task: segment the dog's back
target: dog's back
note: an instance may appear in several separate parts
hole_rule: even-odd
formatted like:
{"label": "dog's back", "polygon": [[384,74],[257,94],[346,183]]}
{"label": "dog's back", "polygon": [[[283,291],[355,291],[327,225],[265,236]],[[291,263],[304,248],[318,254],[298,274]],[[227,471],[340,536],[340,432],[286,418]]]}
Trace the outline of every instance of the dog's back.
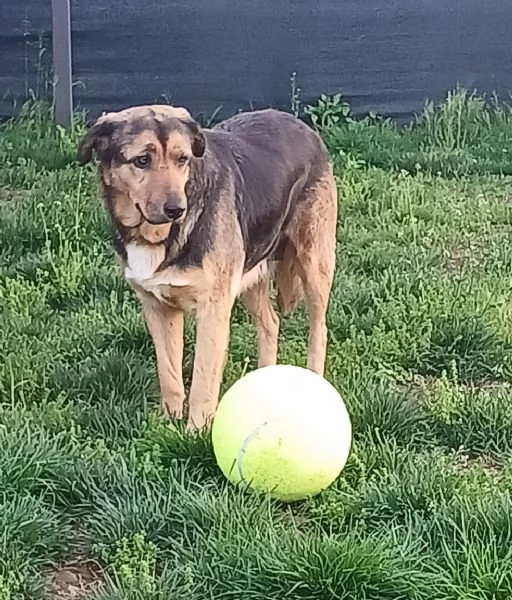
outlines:
{"label": "dog's back", "polygon": [[225,120],[212,127],[211,131],[224,131],[233,133],[238,139],[243,140],[255,147],[259,147],[267,152],[283,152],[283,146],[293,146],[294,150],[303,153],[303,160],[313,157],[307,156],[307,152],[319,152],[323,159],[330,160],[327,151],[319,135],[301,120],[288,113],[273,109],[265,109],[257,111],[240,113]]}
{"label": "dog's back", "polygon": [[319,135],[299,119],[287,113],[272,109],[237,114],[212,128],[212,132],[222,131],[231,133],[230,145],[239,166],[244,176],[250,177],[254,167],[268,175],[278,169],[284,174],[297,176],[307,170],[314,176],[316,170],[325,170],[331,161],[328,152]]}
{"label": "dog's back", "polygon": [[236,206],[246,253],[246,271],[251,269],[259,262],[273,254],[282,240],[282,234],[303,202],[309,197],[307,191],[315,186],[326,174],[332,172],[329,155],[320,136],[300,120],[287,113],[271,109],[239,114],[220,123],[207,133],[207,143],[218,157],[222,156],[223,166],[231,169],[234,175]]}

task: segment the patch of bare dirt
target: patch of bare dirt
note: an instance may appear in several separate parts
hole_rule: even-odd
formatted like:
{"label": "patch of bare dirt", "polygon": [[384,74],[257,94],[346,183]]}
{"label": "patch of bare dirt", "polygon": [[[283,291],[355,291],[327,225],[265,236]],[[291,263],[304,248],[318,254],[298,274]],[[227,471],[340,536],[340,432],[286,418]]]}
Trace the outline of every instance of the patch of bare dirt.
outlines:
{"label": "patch of bare dirt", "polygon": [[[399,392],[415,400],[420,400],[429,394],[435,393],[440,380],[440,377],[431,376],[415,375],[411,380],[396,382],[395,387]],[[456,384],[457,389],[467,392],[493,392],[508,391],[512,388],[512,384],[507,381],[501,381],[488,378],[478,380],[463,382],[458,381]],[[453,385],[453,382],[449,382]]]}
{"label": "patch of bare dirt", "polygon": [[491,453],[485,452],[476,456],[470,456],[469,454],[462,452],[458,452],[455,458],[454,464],[455,468],[462,471],[465,470],[469,470],[473,468],[480,468],[490,475],[498,476],[501,472],[502,466],[498,458]]}
{"label": "patch of bare dirt", "polygon": [[465,386],[472,390],[483,391],[501,391],[510,390],[511,386],[510,382],[506,381],[498,381],[490,379],[483,379],[473,383],[469,386]]}
{"label": "patch of bare dirt", "polygon": [[416,375],[408,381],[396,381],[394,385],[395,388],[399,393],[404,395],[409,401],[421,403],[425,396],[434,391],[437,384],[437,378],[430,376],[422,376]]}
{"label": "patch of bare dirt", "polygon": [[85,600],[91,597],[93,593],[100,591],[103,585],[103,575],[101,567],[95,560],[84,558],[74,560],[61,565],[56,566],[50,574],[51,588],[54,600]]}
{"label": "patch of bare dirt", "polygon": [[445,252],[444,257],[444,267],[449,273],[456,274],[467,268],[473,268],[479,265],[483,257],[483,251],[481,245],[471,241],[466,247],[456,247]]}
{"label": "patch of bare dirt", "polygon": [[23,200],[24,195],[23,191],[18,190],[13,190],[9,188],[5,187],[0,187],[0,203],[14,202]]}

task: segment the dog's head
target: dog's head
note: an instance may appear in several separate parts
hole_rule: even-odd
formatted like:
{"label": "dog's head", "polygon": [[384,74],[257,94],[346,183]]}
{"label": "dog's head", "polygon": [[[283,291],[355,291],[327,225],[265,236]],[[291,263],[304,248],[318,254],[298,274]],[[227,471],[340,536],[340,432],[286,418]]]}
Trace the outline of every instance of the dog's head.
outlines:
{"label": "dog's head", "polygon": [[102,180],[108,191],[111,212],[126,226],[136,226],[145,222],[151,225],[162,225],[183,220],[187,210],[186,185],[190,177],[191,161],[204,156],[206,141],[200,128],[186,109],[164,105],[135,107],[103,115],[94,124],[79,144],[77,159],[81,165],[88,163],[96,155]]}

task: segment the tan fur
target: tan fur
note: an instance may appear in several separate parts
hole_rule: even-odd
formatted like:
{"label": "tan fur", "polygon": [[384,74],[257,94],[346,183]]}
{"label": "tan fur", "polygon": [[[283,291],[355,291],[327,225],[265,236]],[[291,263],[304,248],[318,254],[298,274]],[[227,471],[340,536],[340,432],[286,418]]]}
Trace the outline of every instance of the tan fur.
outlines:
{"label": "tan fur", "polygon": [[157,361],[157,366],[161,395],[161,406],[165,416],[181,419],[183,415],[183,410],[185,395],[182,372],[184,321],[184,312],[180,309],[171,306],[139,288],[135,288],[142,302],[143,312],[148,329],[154,344]]}
{"label": "tan fur", "polygon": [[[336,183],[332,172],[326,172],[315,188],[309,191],[309,197],[303,208],[289,226],[288,233],[295,252],[285,253],[285,259],[280,266],[282,279],[282,270],[288,270],[299,275],[303,289],[309,317],[309,331],[307,367],[320,374],[324,372],[326,356],[327,336],[326,316],[335,267],[337,208],[337,192]],[[297,276],[294,274],[291,287],[279,290],[286,306],[291,306],[296,302],[298,289]]]}
{"label": "tan fur", "polygon": [[134,121],[141,117],[147,116],[149,110],[158,117],[165,118],[193,119],[189,111],[183,107],[178,107],[170,105],[157,104],[153,105],[136,106],[124,109],[123,111],[104,113],[97,119],[96,124],[100,124],[103,122],[110,122],[132,120]]}
{"label": "tan fur", "polygon": [[275,280],[277,288],[277,301],[280,312],[285,315],[292,311],[303,298],[303,285],[302,280],[297,270],[296,251],[294,245],[290,243],[285,246],[283,253],[283,260],[276,266],[275,273]]}
{"label": "tan fur", "polygon": [[[282,260],[275,265],[274,276],[277,288],[277,299],[280,310],[284,315],[292,310],[304,297],[309,317],[309,333],[307,367],[323,376],[325,366],[327,342],[326,316],[335,267],[336,226],[337,218],[337,188],[333,174],[329,171],[324,175],[315,188],[311,189],[303,208],[289,225],[286,232],[290,240],[284,249]],[[259,355],[259,367],[275,364],[277,360],[279,325],[279,319],[273,308],[270,297],[269,278],[265,277],[248,290],[242,293],[241,298],[247,310],[252,314],[257,328]]]}
{"label": "tan fur", "polygon": [[269,279],[266,275],[263,279],[256,283],[253,287],[242,293],[241,298],[244,305],[248,311],[253,317],[256,325],[258,342],[258,367],[276,364],[277,360],[279,328],[280,323],[277,315],[272,305],[269,293]]}

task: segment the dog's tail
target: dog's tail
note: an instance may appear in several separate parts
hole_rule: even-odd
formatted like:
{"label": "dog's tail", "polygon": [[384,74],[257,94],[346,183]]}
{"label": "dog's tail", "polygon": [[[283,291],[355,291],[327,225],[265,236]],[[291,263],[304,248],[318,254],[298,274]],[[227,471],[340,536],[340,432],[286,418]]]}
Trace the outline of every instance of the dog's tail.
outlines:
{"label": "dog's tail", "polygon": [[275,280],[277,287],[277,302],[280,313],[285,315],[292,311],[303,298],[304,294],[303,283],[298,271],[297,257],[294,247],[289,241],[284,247],[282,260],[277,263],[275,273]]}

